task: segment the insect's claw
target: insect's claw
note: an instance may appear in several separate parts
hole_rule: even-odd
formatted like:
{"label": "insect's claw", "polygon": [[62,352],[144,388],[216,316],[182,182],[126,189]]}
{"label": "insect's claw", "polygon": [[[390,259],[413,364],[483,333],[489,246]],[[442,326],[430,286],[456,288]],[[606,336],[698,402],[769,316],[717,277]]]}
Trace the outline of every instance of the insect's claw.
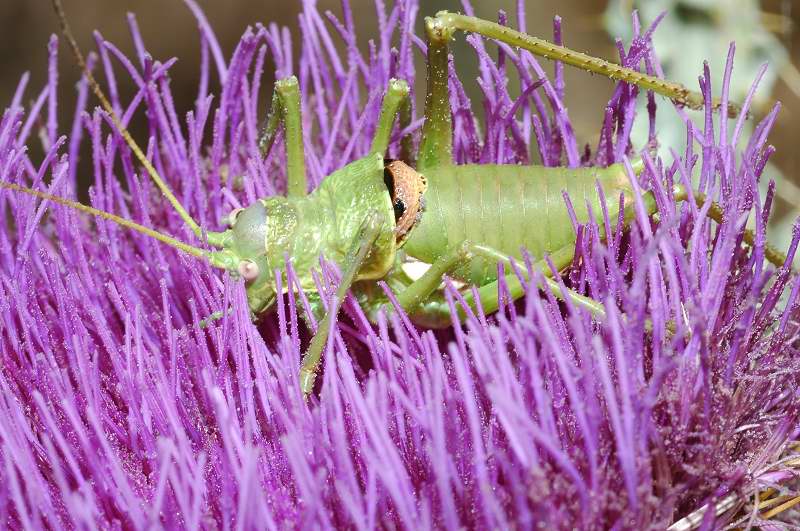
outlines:
{"label": "insect's claw", "polygon": [[233,312],[233,308],[228,308],[227,312],[223,311],[216,311],[211,314],[207,318],[200,320],[198,324],[201,329],[207,329],[211,322],[217,321],[223,318],[226,314],[230,314]]}
{"label": "insect's claw", "polygon": [[378,317],[382,312],[388,324],[391,322],[392,316],[396,314],[397,307],[391,302],[386,301],[380,304],[370,306],[367,312],[367,316],[370,322],[377,323],[378,321]]}

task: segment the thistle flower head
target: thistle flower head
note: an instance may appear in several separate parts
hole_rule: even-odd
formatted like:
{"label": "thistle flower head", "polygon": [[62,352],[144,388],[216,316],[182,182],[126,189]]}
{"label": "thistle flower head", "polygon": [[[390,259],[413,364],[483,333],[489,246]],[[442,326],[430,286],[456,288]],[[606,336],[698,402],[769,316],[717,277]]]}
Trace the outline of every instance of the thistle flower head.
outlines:
{"label": "thistle flower head", "polygon": [[[618,212],[602,212],[605,227],[576,225],[576,257],[562,282],[604,304],[606,317],[599,319],[537,287],[535,272],[522,303],[504,305],[495,316],[472,314],[443,335],[416,329],[400,311],[371,327],[355,300],[348,300],[325,357],[321,394],[306,404],[298,388],[297,373],[306,333],[295,309],[294,288],[260,326],[252,325],[242,284],[140,234],[22,195],[0,192],[0,272],[0,520],[22,527],[405,527],[663,528],[694,509],[768,486],[785,486],[794,472],[781,458],[797,427],[796,300],[800,287],[788,270],[764,266],[764,233],[774,189],[762,198],[756,185],[772,150],[765,142],[778,108],[764,118],[741,150],[741,122],[687,123],[687,149],[668,160],[655,159],[628,140],[633,120],[648,120],[655,140],[656,108],[652,95],[649,116],[635,116],[636,88],[620,84],[602,115],[598,144],[587,147],[575,137],[566,108],[560,66],[552,77],[528,54],[468,36],[480,63],[481,102],[469,101],[465,79],[451,66],[454,152],[458,163],[542,163],[549,166],[605,165],[643,156],[645,171],[635,179],[636,216],[629,229],[612,231]],[[302,90],[309,180],[315,186],[332,171],[368,152],[383,92],[393,76],[420,90],[414,63],[426,46],[412,30],[421,6],[414,0],[375,4],[380,35],[368,45],[357,38],[347,1],[339,15],[321,14],[309,0],[298,21],[301,46],[295,59],[288,29],[275,26],[249,28],[228,60],[197,5],[186,0],[199,22],[202,70],[194,109],[180,117],[167,82],[173,61],[153,61],[140,43],[132,59],[98,36],[99,68],[104,71],[112,101],[125,123],[146,108],[150,135],[143,147],[178,196],[203,226],[212,229],[233,209],[285,189],[282,142],[264,158],[258,151],[261,83],[268,63],[279,77],[296,74]],[[80,84],[74,123],[55,123],[55,74],[31,107],[22,109],[24,82],[0,121],[0,179],[74,197],[78,146],[92,144],[92,205],[172,234],[190,237],[99,110],[88,110],[86,85]],[[620,52],[623,65],[659,72],[648,31],[635,27],[631,45]],[[706,217],[711,204],[675,203],[674,183],[696,188],[718,201],[724,214],[719,224]],[[113,74],[133,78],[140,90],[130,102],[117,99]],[[640,194],[652,189],[660,209],[657,221],[646,217]],[[46,156],[35,161],[26,149],[39,123]],[[235,311],[203,330],[198,321],[229,306]],[[746,220],[755,221],[752,246],[742,240]],[[699,85],[710,103],[711,82],[707,67]],[[518,97],[507,88],[511,69],[519,73]],[[464,301],[451,285],[446,292],[454,309]],[[336,272],[324,269],[320,285],[335,281]],[[421,111],[415,110],[410,132],[419,131]],[[714,511],[706,511],[705,526],[715,524]],[[50,41],[50,58],[55,65],[57,42]],[[742,514],[730,510],[716,524]],[[289,288],[298,283],[289,266]]]}

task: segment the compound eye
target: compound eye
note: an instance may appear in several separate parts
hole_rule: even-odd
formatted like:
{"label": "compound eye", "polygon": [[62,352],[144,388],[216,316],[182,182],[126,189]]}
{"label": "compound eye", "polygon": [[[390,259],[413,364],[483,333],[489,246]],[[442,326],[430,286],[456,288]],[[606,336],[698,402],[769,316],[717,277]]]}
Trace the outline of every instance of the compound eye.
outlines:
{"label": "compound eye", "polygon": [[228,217],[228,224],[231,228],[235,225],[236,221],[239,216],[244,210],[244,208],[237,208],[232,211],[231,212]]}
{"label": "compound eye", "polygon": [[259,268],[257,264],[249,260],[242,260],[238,265],[238,271],[241,276],[244,280],[248,282],[256,279],[259,275]]}

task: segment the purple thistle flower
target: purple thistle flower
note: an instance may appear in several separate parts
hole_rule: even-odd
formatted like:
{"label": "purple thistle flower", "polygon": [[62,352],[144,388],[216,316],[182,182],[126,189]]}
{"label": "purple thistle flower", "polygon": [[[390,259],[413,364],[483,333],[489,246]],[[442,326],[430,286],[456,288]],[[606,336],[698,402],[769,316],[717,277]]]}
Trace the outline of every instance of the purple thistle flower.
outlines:
{"label": "purple thistle flower", "polygon": [[[275,314],[257,327],[251,324],[241,283],[138,233],[21,195],[0,191],[0,216],[9,222],[0,234],[0,520],[12,527],[266,527],[430,527],[662,528],[705,504],[728,503],[734,508],[716,519],[712,510],[699,517],[706,529],[742,516],[740,501],[763,487],[788,488],[795,476],[786,447],[797,431],[796,303],[800,286],[787,267],[777,271],[764,266],[764,234],[774,187],[762,201],[756,184],[772,149],[765,143],[778,108],[773,109],[740,152],[740,121],[715,133],[710,110],[703,125],[687,122],[687,150],[669,160],[653,160],[643,151],[645,167],[636,190],[652,190],[660,207],[657,224],[646,217],[640,194],[631,229],[611,231],[617,212],[602,212],[608,243],[596,223],[576,228],[578,253],[563,282],[605,304],[608,316],[601,320],[536,288],[536,273],[521,304],[503,306],[496,316],[472,315],[445,334],[419,330],[400,312],[372,327],[355,301],[350,299],[324,358],[324,380],[318,401],[304,402],[296,378],[305,337],[291,288]],[[346,1],[341,16],[319,13],[309,0],[299,20],[302,45],[295,61],[288,30],[274,26],[249,28],[227,62],[199,7],[187,0],[200,26],[202,70],[195,107],[179,117],[167,81],[172,61],[161,63],[148,57],[134,18],[129,20],[138,56],[129,59],[97,33],[99,56],[92,61],[105,75],[109,94],[124,123],[147,108],[150,138],[143,147],[180,199],[204,227],[213,228],[232,209],[284,190],[284,154],[278,145],[263,159],[258,150],[261,82],[268,56],[279,77],[297,74],[303,95],[308,173],[313,186],[343,164],[368,153],[383,93],[392,76],[415,83],[414,59],[426,46],[412,31],[421,6],[412,0],[376,6],[380,36],[363,53]],[[620,84],[608,104],[595,150],[579,145],[561,100],[565,89],[560,67],[551,80],[534,57],[502,45],[496,59],[493,44],[468,37],[478,56],[485,123],[480,124],[456,70],[451,68],[454,150],[458,162],[530,163],[536,153],[546,166],[606,165],[636,156],[629,140],[638,89]],[[78,145],[92,145],[92,205],[181,237],[190,237],[100,111],[87,112],[87,87],[81,84],[68,140],[55,120],[56,69],[50,68],[50,81],[28,110],[21,107],[26,78],[0,121],[0,179],[74,198]],[[711,205],[675,204],[671,184],[690,185],[692,174],[725,211],[721,224],[706,218]],[[646,32],[634,21],[636,38],[620,55],[624,65],[660,72]],[[130,102],[119,100],[114,71],[133,79],[140,89]],[[37,124],[46,124],[39,138],[47,154],[34,161],[26,150]],[[236,311],[203,330],[199,320],[231,305]],[[519,72],[521,96],[512,97],[506,87],[510,69]],[[743,243],[743,224],[750,215],[756,222],[753,246]],[[707,67],[700,85],[710,104],[711,82]],[[319,285],[335,283],[337,271],[325,268]],[[656,105],[650,95],[651,140],[655,140]],[[454,309],[464,301],[451,285],[447,294]],[[55,64],[57,41],[50,40],[51,65]],[[734,53],[730,54],[723,87],[727,87]],[[796,230],[788,264],[800,238]],[[289,284],[300,285],[289,266]]]}

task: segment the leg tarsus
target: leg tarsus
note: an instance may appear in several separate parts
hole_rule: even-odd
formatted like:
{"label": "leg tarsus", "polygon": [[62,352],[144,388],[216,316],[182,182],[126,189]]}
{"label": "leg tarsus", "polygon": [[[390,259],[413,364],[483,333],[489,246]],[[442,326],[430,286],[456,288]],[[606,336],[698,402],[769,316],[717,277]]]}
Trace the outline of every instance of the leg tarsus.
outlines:
{"label": "leg tarsus", "polygon": [[[702,208],[705,203],[708,199],[706,194],[695,190],[690,193],[684,185],[675,185],[673,188],[673,195],[676,201],[688,201],[693,200],[698,208]],[[780,268],[785,266],[787,259],[786,255],[771,245],[765,242],[764,245],[764,257],[771,263],[777,267]],[[707,216],[718,223],[722,223],[724,218],[724,212],[721,206],[712,200]],[[755,245],[756,236],[753,230],[749,229],[745,229],[743,235],[743,241],[751,246]]]}
{"label": "leg tarsus", "polygon": [[204,319],[200,320],[198,324],[201,329],[205,329],[213,322],[220,320],[224,317],[226,313],[231,313],[233,309],[229,308],[228,312],[221,311],[216,311],[214,312]]}
{"label": "leg tarsus", "polygon": [[[214,312],[204,319],[200,320],[198,324],[201,329],[205,329],[213,322],[223,319],[226,315],[229,316],[234,314],[234,307],[230,307],[225,311],[220,310]],[[256,322],[256,314],[250,312],[251,321]]]}
{"label": "leg tarsus", "polygon": [[307,194],[307,183],[302,126],[302,113],[298,80],[294,75],[275,82],[271,109],[264,128],[259,144],[263,156],[272,149],[279,123],[284,122],[287,163],[288,197],[300,197]]}

